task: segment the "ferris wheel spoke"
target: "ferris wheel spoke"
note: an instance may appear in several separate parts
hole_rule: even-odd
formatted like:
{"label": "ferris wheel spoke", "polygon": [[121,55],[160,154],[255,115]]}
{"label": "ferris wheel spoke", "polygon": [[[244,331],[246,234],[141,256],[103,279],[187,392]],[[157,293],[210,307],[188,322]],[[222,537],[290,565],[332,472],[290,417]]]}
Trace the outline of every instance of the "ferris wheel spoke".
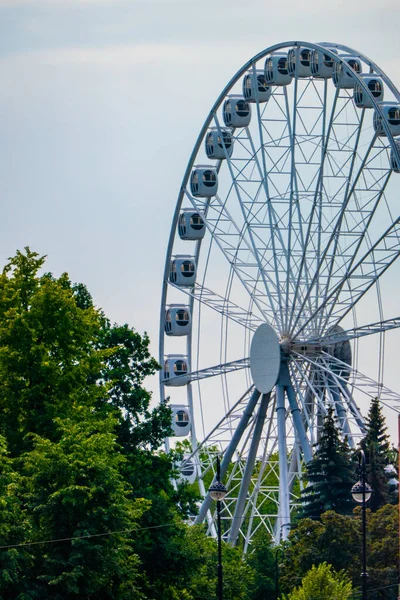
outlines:
{"label": "ferris wheel spoke", "polygon": [[[351,369],[352,387],[365,395],[371,400],[378,397],[381,403],[388,408],[396,412],[400,412],[400,395],[382,384],[379,383],[370,377],[363,374],[352,366]],[[332,366],[338,371],[349,372],[349,365],[337,358],[326,352],[321,352],[325,359],[325,363],[318,363],[307,356],[306,360],[328,373],[332,373]],[[348,380],[342,375],[336,373],[337,380],[340,381],[345,390],[348,386]]]}
{"label": "ferris wheel spoke", "polygon": [[327,335],[314,338],[307,340],[308,345],[314,345],[318,346],[323,345],[328,346],[375,334],[381,334],[400,327],[400,317],[398,317],[376,322],[357,327],[351,328],[347,330],[332,331]]}
{"label": "ferris wheel spoke", "polygon": [[[322,208],[322,193],[324,185],[324,175],[325,165],[328,155],[327,151],[333,130],[334,116],[339,96],[339,88],[336,88],[329,119],[327,127],[327,83],[325,79],[322,110],[323,114],[321,136],[320,140],[321,156],[313,198],[312,205],[309,217],[304,245],[305,250],[311,247],[314,239],[316,239],[315,248],[315,258],[312,258],[310,263],[309,252],[304,251],[301,257],[292,305],[289,323],[292,332],[299,317],[304,309],[305,304],[313,300],[311,293],[315,287],[315,298],[318,298],[320,294],[319,277],[318,268],[313,269],[313,263],[320,263],[322,244],[321,238],[323,213]],[[296,308],[298,307],[299,293],[303,286],[301,285],[303,277],[313,270],[315,271],[315,276],[310,280],[307,276],[307,288],[310,292],[302,299],[300,295],[301,308],[297,310],[297,319],[292,323],[296,316]]]}
{"label": "ferris wheel spoke", "polygon": [[[400,216],[375,243],[361,259],[357,262],[346,276],[327,296],[317,309],[316,313],[323,313],[331,302],[335,305],[331,313],[332,318],[335,319],[335,323],[339,323],[364,295],[376,282],[379,278],[398,257],[400,254],[399,238],[400,234]],[[305,329],[310,322],[310,319],[306,319],[297,332],[297,336]],[[334,300],[340,292],[340,299],[336,303]],[[349,288],[344,289],[344,283]]]}
{"label": "ferris wheel spoke", "polygon": [[214,366],[202,369],[197,371],[191,372],[186,375],[190,380],[191,382],[199,380],[206,379],[211,377],[222,376],[249,367],[249,358],[245,358]]}
{"label": "ferris wheel spoke", "polygon": [[[343,268],[339,267],[337,271],[332,274],[332,282],[337,281],[338,277],[342,277],[342,282],[338,284],[337,291],[329,309],[324,316],[320,330],[324,330],[328,325],[330,319],[335,305],[340,299],[340,294],[342,289],[347,286],[347,275],[353,265],[361,247],[365,239],[371,245],[369,233],[369,228],[374,216],[379,203],[384,193],[391,174],[389,170],[386,175],[379,192],[374,200],[374,204],[371,208],[368,218],[365,223],[361,223],[363,230],[361,231],[354,247],[348,247],[347,252],[351,249],[351,257],[347,265],[347,271],[343,276]],[[357,212],[362,214],[365,207],[357,206]],[[344,251],[341,255],[345,255]]]}
{"label": "ferris wheel spoke", "polygon": [[[333,199],[339,194],[345,196],[345,202],[341,199],[336,202],[337,210],[329,222],[319,221],[318,226],[318,231],[325,230],[330,233],[324,244],[324,248],[321,255],[317,257],[313,277],[309,285],[304,299],[297,311],[297,315],[293,323],[293,331],[302,319],[306,302],[314,292],[316,298],[325,297],[329,290],[329,284],[332,279],[332,270],[336,263],[338,250],[342,249],[339,243],[343,222],[350,197],[353,193],[362,171],[361,166],[352,185],[350,185],[362,129],[364,110],[357,123],[357,130],[353,131],[345,144],[347,155],[342,164],[338,164],[333,156],[340,144],[335,129],[335,123],[344,108],[331,115],[329,134],[324,151],[324,157],[320,168],[324,168],[327,162],[329,175],[343,181],[340,185]],[[326,189],[322,178],[320,191],[324,192],[326,198],[330,197]],[[363,163],[367,161],[374,142],[372,141],[366,154]],[[353,244],[354,235],[349,233],[349,238]],[[323,177],[327,177],[327,170],[324,169]],[[342,128],[342,123],[336,126]],[[349,144],[352,138],[354,143]],[[335,103],[334,111],[338,105]],[[329,203],[332,205],[332,198]]]}
{"label": "ferris wheel spoke", "polygon": [[255,331],[260,324],[264,322],[263,318],[258,317],[252,313],[234,303],[230,299],[220,295],[206,287],[196,282],[193,287],[182,288],[169,281],[169,286],[178,290],[197,302],[215,311],[221,315],[237,323],[250,330]]}
{"label": "ferris wheel spoke", "polygon": [[[270,274],[269,279],[274,281],[274,288],[276,291],[276,296],[274,304],[279,307],[280,315],[280,324],[283,325],[283,318],[282,305],[283,307],[281,286],[278,274],[280,265],[278,263],[279,258],[278,247],[286,252],[281,232],[277,224],[277,220],[270,200],[269,181],[269,177],[265,159],[265,153],[261,152],[262,164],[261,166],[257,151],[249,128],[246,128],[246,133],[251,150],[252,155],[256,165],[258,173],[261,179],[265,194],[268,214],[267,222],[266,224],[264,218],[254,220],[254,217],[249,214],[246,220],[250,229],[252,230],[254,238],[258,245],[256,249],[258,255],[262,257],[263,262],[262,269]],[[267,244],[267,238],[264,234],[262,238],[258,233],[259,228],[263,231],[266,227],[270,236],[270,248]],[[258,129],[261,145],[263,148],[263,133],[261,125],[261,117],[259,116]],[[260,114],[259,103],[256,103],[258,115]],[[269,260],[265,257],[272,254]]]}
{"label": "ferris wheel spoke", "polygon": [[264,286],[259,286],[259,268],[251,243],[247,240],[245,226],[241,230],[227,210],[225,201],[224,203],[217,194],[214,202],[203,202],[187,193],[195,209],[202,212],[207,204],[208,212],[206,224],[213,240],[219,248],[243,285],[264,318],[275,322],[279,319],[275,307],[275,303],[271,303],[266,295]]}
{"label": "ferris wheel spoke", "polygon": [[261,400],[258,412],[255,420],[255,424],[245,468],[234,512],[232,525],[230,531],[228,540],[232,545],[236,545],[238,536],[244,517],[244,509],[248,493],[250,482],[253,474],[257,453],[269,403],[271,394],[263,394]]}
{"label": "ferris wheel spoke", "polygon": [[[280,289],[276,282],[275,278],[271,277],[271,271],[265,267],[268,266],[261,263],[260,249],[257,247],[256,238],[251,227],[252,213],[256,200],[257,195],[253,197],[250,195],[246,202],[243,198],[241,189],[246,187],[246,179],[239,184],[237,180],[237,176],[234,172],[232,164],[233,160],[227,155],[226,159],[231,179],[241,210],[244,222],[244,229],[247,233],[252,249],[252,253],[258,266],[258,277],[263,281],[264,292],[269,298],[271,306],[280,307]],[[217,116],[215,114],[215,120],[218,130],[221,131]],[[247,179],[251,184],[253,177],[253,171]],[[245,178],[242,169],[239,173]],[[257,182],[261,187],[261,182]]]}

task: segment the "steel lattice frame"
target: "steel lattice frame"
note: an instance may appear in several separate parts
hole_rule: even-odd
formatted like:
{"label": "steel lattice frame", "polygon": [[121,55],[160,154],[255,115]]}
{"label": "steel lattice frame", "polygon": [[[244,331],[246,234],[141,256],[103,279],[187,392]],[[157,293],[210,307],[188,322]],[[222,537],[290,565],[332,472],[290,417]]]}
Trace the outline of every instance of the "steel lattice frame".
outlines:
{"label": "steel lattice frame", "polygon": [[[236,90],[246,72],[255,73],[273,52],[295,49],[297,65],[301,47],[324,53],[339,65],[347,54],[360,58],[364,72],[380,75],[392,102],[400,103],[400,94],[380,68],[363,55],[343,45],[288,42],[270,47],[249,60],[228,83],[212,108],[191,154],[177,201],[167,250],[161,305],[159,357],[162,365],[165,354],[164,319],[165,309],[171,298],[189,304],[193,318],[192,332],[187,336],[186,352],[191,369],[190,383],[185,388],[191,421],[191,450],[204,500],[196,520],[208,519],[210,533],[215,534],[212,506],[205,489],[213,475],[216,452],[223,456],[221,468],[229,493],[224,502],[225,538],[235,545],[239,540],[246,552],[257,529],[265,526],[277,540],[287,537],[291,512],[302,485],[301,476],[304,460],[309,460],[328,404],[333,405],[344,433],[353,446],[364,430],[363,419],[357,403],[361,395],[370,398],[377,396],[388,407],[400,410],[400,396],[357,370],[357,342],[372,333],[382,337],[385,331],[399,327],[400,318],[383,319],[379,279],[399,255],[400,218],[391,186],[390,151],[400,164],[400,154],[379,105],[371,95],[364,79],[354,72],[351,76],[372,99],[375,111],[382,118],[386,136],[377,136],[372,127],[373,110],[355,107],[352,89],[335,88],[330,79],[300,78],[297,67],[291,85],[273,87],[270,101],[252,103],[252,118],[249,127],[230,129],[234,138],[233,156],[213,162],[203,156],[204,139],[210,127],[222,128],[221,106],[228,95]],[[281,375],[272,394],[259,394],[249,376],[249,345],[252,334],[263,321],[273,326],[282,344]],[[192,207],[206,216],[207,235],[202,242],[181,242],[176,232],[181,208]],[[218,194],[211,198],[193,197],[189,183],[193,165],[206,162],[217,168],[219,183]],[[171,257],[180,249],[194,256],[198,269],[196,285],[184,288],[169,281]],[[356,307],[369,305],[371,296],[377,308],[376,318],[365,325]],[[203,388],[211,378],[221,381],[220,387]],[[213,407],[207,406],[205,393],[214,397]],[[166,394],[161,372],[161,400]],[[218,358],[211,359],[218,339]],[[182,337],[172,341],[182,349]],[[218,406],[214,420],[210,413]]]}

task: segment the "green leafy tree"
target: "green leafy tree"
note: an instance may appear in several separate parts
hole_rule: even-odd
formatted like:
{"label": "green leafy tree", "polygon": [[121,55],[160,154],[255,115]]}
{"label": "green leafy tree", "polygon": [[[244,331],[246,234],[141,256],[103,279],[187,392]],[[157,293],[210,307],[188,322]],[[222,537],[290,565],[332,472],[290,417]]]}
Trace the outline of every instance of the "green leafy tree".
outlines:
{"label": "green leafy tree", "polygon": [[56,419],[54,425],[59,435],[56,442],[33,434],[33,448],[20,458],[24,480],[23,498],[26,512],[31,516],[30,541],[61,540],[32,546],[33,564],[24,577],[27,589],[33,598],[60,600],[78,598],[141,599],[139,569],[140,560],[133,550],[133,536],[142,515],[149,507],[149,503],[142,499],[132,500],[130,486],[122,479],[121,464],[125,459],[118,449],[115,439],[115,421],[114,417],[101,418],[85,407],[76,407],[74,419]]}
{"label": "green leafy tree", "polygon": [[32,558],[28,549],[20,546],[30,534],[30,523],[27,515],[23,508],[19,494],[21,483],[21,476],[15,469],[13,461],[8,454],[5,439],[0,435],[0,546],[10,546],[0,549],[0,598],[12,598],[14,592],[22,592],[24,588],[23,575],[31,566]]}
{"label": "green leafy tree", "polygon": [[[0,277],[0,430],[8,445],[21,484],[14,495],[16,504],[8,504],[11,511],[21,510],[23,516],[16,522],[25,523],[23,541],[38,541],[73,537],[75,541],[44,553],[42,545],[24,555],[28,566],[21,581],[20,556],[10,548],[3,576],[13,587],[15,598],[20,580],[29,599],[37,589],[40,598],[46,598],[44,589],[52,590],[54,597],[91,597],[92,592],[102,581],[104,598],[130,598],[138,585],[137,569],[139,564],[137,537],[88,538],[78,539],[80,531],[97,534],[136,527],[138,520],[151,512],[145,527],[150,523],[159,526],[177,519],[186,508],[186,489],[174,490],[171,485],[172,457],[152,452],[169,431],[170,412],[166,405],[149,410],[150,395],[143,387],[143,379],[159,368],[148,352],[149,339],[126,326],[111,325],[102,312],[94,307],[90,294],[83,284],[72,284],[67,273],[58,278],[43,272],[45,259],[27,248],[9,260]],[[3,545],[12,544],[17,537],[17,530],[4,527]],[[147,556],[144,550],[141,571]],[[92,563],[93,581],[88,571]],[[146,512],[141,509],[145,497]],[[9,590],[6,597],[14,597]]]}
{"label": "green leafy tree", "polygon": [[304,576],[301,586],[292,591],[286,598],[286,600],[349,600],[352,595],[352,585],[347,576],[343,571],[338,573],[333,570],[332,566],[326,563],[322,563],[317,567],[313,566],[309,572]]}
{"label": "green leafy tree", "polygon": [[361,527],[360,520],[352,516],[340,515],[331,510],[320,515],[320,521],[308,518],[299,520],[290,533],[288,541],[284,550],[280,575],[280,588],[287,593],[295,587],[300,586],[302,579],[312,566],[327,562],[337,571],[346,570],[358,586],[361,569],[360,560],[361,536]]}
{"label": "green leafy tree", "polygon": [[388,503],[394,503],[397,499],[397,495],[389,482],[389,478],[394,476],[385,472],[385,468],[390,464],[391,450],[384,417],[379,399],[375,398],[371,402],[366,424],[367,433],[360,444],[365,453],[366,461],[367,479],[372,488],[373,492],[368,505],[371,510],[375,511]]}
{"label": "green leafy tree", "polygon": [[[301,585],[301,580],[311,568],[324,562],[331,564],[336,571],[346,570],[355,589],[361,586],[361,536],[362,528],[360,507],[356,507],[353,515],[339,515],[332,511],[322,514],[320,520],[301,519],[292,530],[284,549],[280,571],[280,587],[286,594]],[[387,505],[374,513],[367,510],[367,561],[369,597],[373,600],[396,600],[397,588],[396,584],[397,580],[398,541],[397,537],[398,509],[397,505]]]}
{"label": "green leafy tree", "polygon": [[272,542],[270,534],[263,529],[261,529],[259,534],[255,536],[250,552],[246,556],[247,564],[254,570],[257,575],[254,579],[252,588],[249,590],[252,600],[263,600],[273,594],[275,590],[275,584],[279,568],[278,560],[280,555],[280,547],[273,549]]}
{"label": "green leafy tree", "polygon": [[308,484],[301,496],[301,502],[300,517],[318,519],[322,513],[332,509],[341,514],[349,514],[353,508],[353,503],[351,495],[351,488],[354,482],[354,474],[349,447],[346,441],[342,441],[335,423],[333,410],[330,406],[327,412],[318,445],[313,458],[306,467],[306,477]]}
{"label": "green leafy tree", "polygon": [[77,305],[71,283],[65,274],[56,280],[49,274],[37,275],[44,265],[44,258],[26,248],[25,253],[18,252],[5,267],[0,279],[0,428],[7,441],[12,455],[16,456],[31,446],[31,439],[26,434],[35,433],[54,440],[54,419],[60,416],[71,416],[75,402],[79,398],[79,404],[92,405],[104,392],[104,388],[97,385],[95,381],[89,382],[91,375],[99,371],[102,359],[101,352],[94,351],[93,344],[100,327],[99,313],[92,307],[83,310]]}
{"label": "green leafy tree", "polygon": [[386,505],[379,509],[375,512],[368,515],[368,527],[367,531],[368,535],[367,558],[368,579],[369,597],[373,600],[397,600],[398,582],[398,505]]}

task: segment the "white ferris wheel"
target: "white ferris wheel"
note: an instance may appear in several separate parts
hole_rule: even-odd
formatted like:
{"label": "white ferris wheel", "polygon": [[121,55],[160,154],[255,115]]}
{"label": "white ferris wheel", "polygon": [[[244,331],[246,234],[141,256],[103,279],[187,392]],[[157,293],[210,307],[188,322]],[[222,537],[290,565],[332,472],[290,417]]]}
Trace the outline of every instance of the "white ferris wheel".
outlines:
{"label": "white ferris wheel", "polygon": [[[221,474],[229,490],[223,506],[224,539],[247,550],[258,529],[266,528],[277,542],[287,537],[293,507],[298,501],[305,463],[311,459],[327,408],[333,406],[342,431],[354,448],[364,431],[364,420],[359,407],[363,400],[378,396],[383,404],[399,411],[400,396],[382,384],[384,332],[400,326],[400,317],[386,318],[383,312],[400,249],[399,187],[400,174],[400,94],[390,80],[369,58],[345,46],[329,43],[285,42],[266,49],[248,61],[228,83],[212,107],[195,144],[184,175],[174,214],[166,257],[161,306],[160,333],[161,399],[171,396],[174,437],[190,440],[180,474],[191,482],[197,480],[203,500],[195,521],[208,523],[209,532],[215,535],[214,508],[206,490],[215,473],[216,455],[221,457]],[[377,340],[376,353],[362,350],[371,339]]]}

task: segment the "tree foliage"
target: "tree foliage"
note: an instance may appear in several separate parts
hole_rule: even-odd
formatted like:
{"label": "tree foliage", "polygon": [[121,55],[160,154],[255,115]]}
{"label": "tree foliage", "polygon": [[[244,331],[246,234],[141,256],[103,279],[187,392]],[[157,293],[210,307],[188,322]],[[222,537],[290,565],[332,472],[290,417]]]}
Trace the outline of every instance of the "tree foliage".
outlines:
{"label": "tree foliage", "polygon": [[[366,434],[361,443],[361,448],[365,451],[367,479],[373,491],[369,504],[370,510],[375,511],[388,503],[394,503],[397,499],[397,494],[389,482],[391,475],[384,471],[390,464],[390,449],[389,438],[381,405],[378,398],[374,398],[371,403],[366,423]],[[395,469],[394,464],[391,468]]]}
{"label": "tree foliage", "polygon": [[349,447],[346,441],[342,441],[335,423],[333,410],[330,406],[327,412],[320,438],[313,458],[308,464],[306,470],[306,477],[308,484],[301,496],[302,507],[300,513],[301,518],[308,517],[314,519],[319,518],[321,514],[331,509],[342,514],[348,514],[352,511],[353,505],[351,494],[351,488],[354,482],[354,474]]}
{"label": "tree foliage", "polygon": [[352,593],[352,585],[344,571],[337,573],[333,570],[332,566],[324,562],[317,567],[313,566],[309,572],[304,576],[301,586],[290,593],[285,599],[289,600],[350,600]]}
{"label": "tree foliage", "polygon": [[[291,532],[283,554],[280,572],[280,587],[286,594],[301,585],[301,580],[313,566],[325,562],[331,565],[338,572],[344,570],[348,573],[354,588],[359,588],[361,584],[361,541],[362,529],[361,510],[358,506],[352,515],[340,515],[331,510],[322,514],[320,520],[303,519],[298,522]],[[398,545],[397,532],[398,506],[387,505],[374,513],[367,510],[367,562],[369,598],[376,600],[396,600],[397,554]],[[373,593],[372,591],[378,589],[382,591]]]}

